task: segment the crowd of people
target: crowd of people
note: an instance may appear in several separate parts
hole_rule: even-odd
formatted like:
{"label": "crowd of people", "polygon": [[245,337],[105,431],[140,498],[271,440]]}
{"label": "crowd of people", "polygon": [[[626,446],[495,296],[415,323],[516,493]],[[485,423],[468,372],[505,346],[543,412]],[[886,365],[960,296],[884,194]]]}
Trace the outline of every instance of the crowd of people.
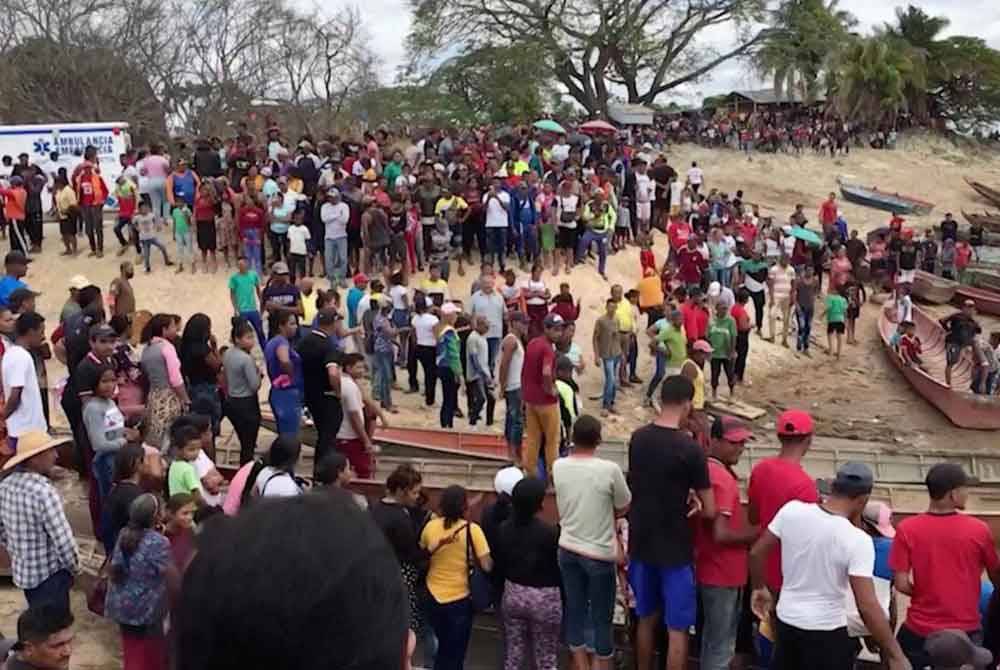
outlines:
{"label": "crowd of people", "polygon": [[[69,297],[49,335],[25,279],[36,245],[31,222],[5,209],[12,245],[0,284],[5,476],[0,483],[0,534],[29,605],[19,657],[57,637],[68,662],[69,592],[79,565],[74,537],[48,475],[56,462],[45,361],[55,356],[69,371],[60,399],[88,488],[92,527],[108,555],[95,605],[120,626],[126,670],[159,670],[171,656],[183,667],[231,667],[274,657],[282,667],[317,667],[308,650],[332,649],[330,640],[373,640],[372,625],[392,633],[356,653],[353,667],[407,667],[412,645],[401,616],[378,609],[409,599],[409,626],[426,664],[444,670],[463,667],[475,614],[494,606],[504,623],[504,668],[553,668],[564,643],[576,669],[613,667],[615,602],[631,612],[637,668],[650,669],[658,652],[670,670],[687,667],[690,629],[697,628],[701,668],[729,668],[734,656],[763,658],[775,668],[850,668],[860,653],[878,653],[890,669],[923,667],[963,648],[980,658],[979,575],[998,566],[987,527],[955,512],[964,506],[967,481],[952,465],[934,466],[927,479],[931,511],[892,528],[888,507],[869,501],[874,475],[862,464],[845,464],[823,492],[800,465],[815,430],[810,415],[792,409],[777,418],[780,455],[754,465],[745,511],[733,469],[752,430],[737,420],[707,413],[725,374],[729,400],[750,380],[748,361],[753,333],[810,356],[817,305],[827,330],[826,355],[840,359],[844,339],[853,346],[867,290],[891,288],[904,360],[923,365],[912,328],[910,287],[917,267],[947,276],[956,236],[950,216],[917,247],[913,233],[898,216],[868,242],[849,229],[831,193],[811,226],[803,204],[777,224],[743,196],[716,188],[696,162],[679,174],[663,154],[606,136],[571,145],[566,136],[521,129],[510,135],[432,130],[398,151],[383,130],[357,143],[303,137],[293,146],[272,126],[260,145],[242,126],[232,140],[198,142],[193,156],[170,160],[159,146],[122,156],[123,174],[115,183],[119,256],[134,250],[149,273],[153,245],[180,271],[227,271],[233,318],[224,344],[206,314],[142,313],[131,283],[136,267],[126,259],[107,293],[81,275],[68,280]],[[429,503],[418,471],[402,465],[387,477],[385,496],[371,500],[345,492],[353,477],[375,477],[375,426],[392,422],[405,369],[407,392],[438,408],[441,428],[502,429],[513,464],[496,475],[497,501],[484,510],[461,486],[446,487]],[[102,197],[109,192],[90,149],[54,194],[66,254],[74,254],[81,221],[95,257],[103,255]],[[634,282],[585,299],[602,310],[591,332],[592,361],[575,340],[583,296],[574,296],[574,281],[593,264],[605,281],[608,254],[637,257]],[[621,389],[637,386],[655,418],[629,440],[629,472],[599,456],[603,418],[618,413]],[[986,341],[968,306],[942,323],[949,334],[948,374],[967,349],[982,365],[975,392],[996,392],[998,335]],[[236,614],[255,588],[275,599],[278,623],[325,639],[276,641],[271,628]],[[227,483],[214,451],[225,418],[240,442],[240,466]],[[257,455],[265,387],[277,437],[263,457]],[[299,477],[303,425],[315,430],[312,483]],[[579,375],[592,362],[604,377],[600,397],[582,398]],[[888,607],[894,589],[914,599],[898,635]],[[335,636],[321,622],[294,623],[323,606],[341,612]],[[270,583],[251,560],[297,567]],[[373,590],[356,608],[336,600],[364,584]],[[451,270],[476,274],[468,296],[456,290]],[[318,534],[332,512],[346,525],[320,541]],[[173,263],[158,235],[169,224],[177,250]],[[648,384],[637,376],[643,348],[654,364]],[[317,589],[293,605],[279,586],[298,594],[315,577]],[[329,553],[297,554],[314,540]],[[13,176],[5,204],[21,199]],[[555,294],[546,285],[547,272],[561,283]],[[239,585],[220,574],[247,575]]]}

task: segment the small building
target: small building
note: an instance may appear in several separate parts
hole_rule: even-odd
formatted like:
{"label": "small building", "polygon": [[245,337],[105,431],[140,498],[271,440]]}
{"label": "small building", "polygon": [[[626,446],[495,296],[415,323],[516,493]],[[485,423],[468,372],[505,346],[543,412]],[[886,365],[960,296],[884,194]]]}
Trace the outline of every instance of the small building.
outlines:
{"label": "small building", "polygon": [[762,108],[766,110],[775,110],[815,104],[824,102],[826,98],[825,94],[821,93],[811,100],[806,100],[799,91],[778,91],[773,88],[765,89],[733,91],[718,101],[716,108],[732,109],[735,113],[744,112],[754,112]]}
{"label": "small building", "polygon": [[609,104],[608,109],[608,115],[610,120],[620,125],[653,125],[655,110],[640,104],[629,104],[619,103],[617,104]]}

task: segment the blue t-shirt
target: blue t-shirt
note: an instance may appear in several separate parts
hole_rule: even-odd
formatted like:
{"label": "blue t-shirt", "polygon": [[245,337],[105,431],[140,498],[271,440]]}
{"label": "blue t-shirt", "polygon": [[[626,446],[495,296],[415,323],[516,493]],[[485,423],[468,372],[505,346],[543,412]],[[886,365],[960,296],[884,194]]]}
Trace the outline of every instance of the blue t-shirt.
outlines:
{"label": "blue t-shirt", "polygon": [[12,276],[7,275],[0,278],[0,306],[8,307],[9,296],[16,290],[22,288],[28,288],[24,282]]}
{"label": "blue t-shirt", "polygon": [[346,300],[348,327],[353,328],[357,326],[356,311],[359,303],[364,295],[364,291],[356,287],[351,287],[348,291]]}
{"label": "blue t-shirt", "polygon": [[873,541],[875,553],[875,560],[873,574],[876,577],[892,580],[893,574],[889,566],[889,555],[892,544],[892,540],[884,537],[874,537]]}
{"label": "blue t-shirt", "polygon": [[273,385],[275,379],[285,374],[277,357],[277,350],[282,346],[287,346],[293,367],[292,385],[298,388],[303,388],[303,377],[301,357],[291,344],[288,339],[281,335],[276,335],[267,342],[264,349],[264,355],[268,376]]}

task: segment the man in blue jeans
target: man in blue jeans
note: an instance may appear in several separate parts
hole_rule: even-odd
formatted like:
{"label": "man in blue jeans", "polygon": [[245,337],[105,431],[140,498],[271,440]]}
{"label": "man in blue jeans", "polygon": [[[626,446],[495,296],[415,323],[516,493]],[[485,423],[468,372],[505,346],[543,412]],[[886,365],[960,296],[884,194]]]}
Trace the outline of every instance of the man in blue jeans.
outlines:
{"label": "man in blue jeans", "polygon": [[602,417],[615,412],[614,406],[617,388],[618,370],[622,354],[617,322],[615,315],[618,303],[613,299],[607,299],[606,304],[606,311],[595,323],[593,338],[593,346],[595,354],[595,364],[601,366],[604,376],[604,384],[602,394]]}
{"label": "man in blue jeans", "polygon": [[[629,483],[633,496],[629,517],[630,535],[629,547],[630,559],[629,580],[636,598],[636,612],[640,618],[636,638],[636,670],[651,670],[657,631],[667,627],[668,643],[667,670],[683,670],[687,669],[689,630],[696,621],[697,601],[693,565],[694,559],[692,529],[690,517],[699,512],[701,522],[710,524],[716,515],[716,506],[704,453],[686,432],[679,429],[690,414],[694,395],[694,385],[685,377],[678,375],[666,378],[661,387],[661,409],[657,419],[633,433],[629,445]],[[700,503],[700,511],[690,503],[692,490]]]}
{"label": "man in blue jeans", "polygon": [[494,177],[491,181],[490,187],[483,200],[483,205],[486,211],[485,222],[488,251],[502,272],[505,268],[505,263],[507,251],[507,236],[510,220],[511,199],[510,194],[503,190],[500,178]]}
{"label": "man in blue jeans", "polygon": [[259,307],[261,300],[260,280],[256,272],[249,269],[249,259],[243,255],[238,258],[238,271],[230,277],[228,284],[232,304],[236,315],[244,318],[254,327],[261,349],[266,344]]}
{"label": "man in blue jeans", "polygon": [[49,475],[56,463],[58,456],[56,448],[64,443],[64,439],[53,439],[44,431],[34,431],[19,436],[17,453],[3,465],[3,470],[10,473],[0,484],[0,537],[10,556],[13,583],[24,591],[29,607],[46,603],[69,612],[69,592],[79,565],[77,545],[66,515],[61,497],[49,479]]}

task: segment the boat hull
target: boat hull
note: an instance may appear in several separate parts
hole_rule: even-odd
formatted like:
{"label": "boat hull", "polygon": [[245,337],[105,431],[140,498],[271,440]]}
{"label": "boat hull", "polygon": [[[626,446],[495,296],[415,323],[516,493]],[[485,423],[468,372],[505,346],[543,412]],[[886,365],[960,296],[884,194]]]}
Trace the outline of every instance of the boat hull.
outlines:
{"label": "boat hull", "polygon": [[[961,359],[952,369],[952,389],[947,386],[935,376],[916,367],[905,365],[899,355],[890,344],[890,339],[897,328],[895,321],[890,319],[888,310],[881,310],[878,323],[879,331],[887,356],[918,394],[944,414],[955,425],[964,429],[993,430],[1000,429],[1000,396],[977,395],[967,391],[971,385],[972,363],[966,350]],[[913,307],[913,317],[917,333],[922,342],[925,365],[935,373],[943,375],[945,356],[944,331],[937,322],[918,307]]]}
{"label": "boat hull", "polygon": [[1000,207],[1000,191],[987,186],[986,185],[968,178],[965,178],[966,183],[983,198],[994,205]]}
{"label": "boat hull", "polygon": [[911,214],[923,216],[929,214],[936,206],[932,203],[908,196],[899,194],[884,193],[874,189],[854,185],[840,184],[840,190],[844,199],[857,204],[898,214]]}
{"label": "boat hull", "polygon": [[960,302],[966,300],[971,300],[975,303],[977,311],[983,313],[995,316],[1000,316],[1000,292],[998,292],[967,286],[962,286],[957,289],[955,296],[956,302]]}
{"label": "boat hull", "polygon": [[1000,214],[971,214],[962,210],[963,217],[968,221],[970,225],[981,225],[984,230],[991,233],[1000,233]]}
{"label": "boat hull", "polygon": [[956,291],[960,285],[956,282],[939,277],[930,273],[918,270],[915,275],[914,281],[912,285],[912,292],[918,298],[926,302],[936,304],[947,304],[953,301]]}

